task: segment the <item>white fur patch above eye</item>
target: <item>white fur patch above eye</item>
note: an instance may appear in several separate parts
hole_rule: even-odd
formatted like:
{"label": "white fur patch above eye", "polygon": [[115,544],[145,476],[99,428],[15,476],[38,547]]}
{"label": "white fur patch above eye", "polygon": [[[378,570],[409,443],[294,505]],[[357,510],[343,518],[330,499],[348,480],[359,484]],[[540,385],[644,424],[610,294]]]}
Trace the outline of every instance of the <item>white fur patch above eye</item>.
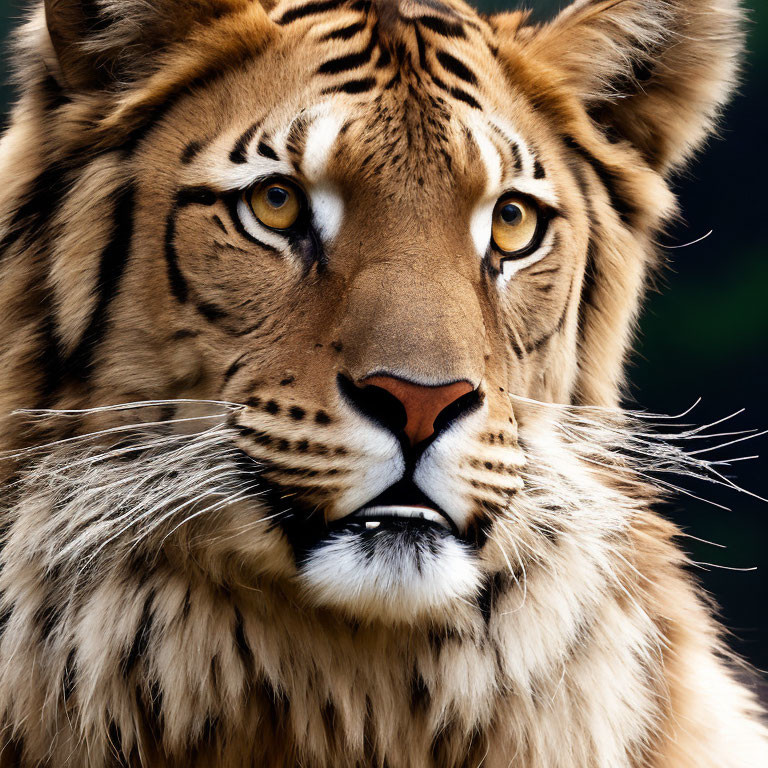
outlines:
{"label": "white fur patch above eye", "polygon": [[322,239],[327,242],[332,240],[337,235],[342,223],[344,208],[343,201],[340,193],[329,184],[321,184],[309,189],[309,196],[311,204],[313,222]]}
{"label": "white fur patch above eye", "polygon": [[520,193],[533,197],[555,209],[558,207],[558,198],[555,192],[552,182],[546,179],[538,179],[531,177],[517,177],[514,182],[514,191]]}
{"label": "white fur patch above eye", "polygon": [[307,133],[303,157],[301,163],[301,170],[311,184],[318,184],[323,180],[333,148],[344,121],[344,114],[331,110],[330,105],[324,105],[318,108],[319,114],[309,127]]}
{"label": "white fur patch above eye", "polygon": [[502,189],[502,159],[498,151],[486,134],[482,126],[476,123],[470,126],[471,133],[480,151],[481,157],[486,170],[487,178],[485,190],[485,196],[496,198]]}

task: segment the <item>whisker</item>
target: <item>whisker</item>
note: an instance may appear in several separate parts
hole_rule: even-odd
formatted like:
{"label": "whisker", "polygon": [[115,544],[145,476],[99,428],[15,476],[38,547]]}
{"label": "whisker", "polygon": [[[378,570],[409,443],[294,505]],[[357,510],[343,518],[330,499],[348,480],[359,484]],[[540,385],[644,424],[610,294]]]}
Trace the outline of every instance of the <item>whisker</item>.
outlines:
{"label": "whisker", "polygon": [[717,450],[752,439],[758,438],[763,436],[768,435],[768,430],[764,430],[753,434],[715,446],[689,452],[687,456],[693,456]]}
{"label": "whisker", "polygon": [[116,434],[147,427],[158,427],[175,424],[204,420],[214,418],[221,418],[222,414],[209,415],[149,422],[143,422],[136,424],[122,425],[71,437],[33,446],[19,451],[0,453],[0,460],[20,458],[24,456],[62,445],[81,442],[107,435]]}
{"label": "whisker", "polygon": [[77,415],[94,414],[117,411],[152,407],[175,406],[182,404],[205,405],[217,405],[239,410],[247,408],[246,404],[228,401],[199,399],[178,398],[178,399],[134,401],[84,409],[15,409],[12,414],[28,415],[42,417],[53,417],[61,415]]}

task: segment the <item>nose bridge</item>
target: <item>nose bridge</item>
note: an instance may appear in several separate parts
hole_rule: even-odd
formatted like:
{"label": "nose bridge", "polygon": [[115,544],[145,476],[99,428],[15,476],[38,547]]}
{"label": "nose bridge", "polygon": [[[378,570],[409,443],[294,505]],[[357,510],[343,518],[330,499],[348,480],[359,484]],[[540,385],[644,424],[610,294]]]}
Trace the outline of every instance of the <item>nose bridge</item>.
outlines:
{"label": "nose bridge", "polygon": [[477,291],[469,280],[449,268],[436,268],[427,272],[411,264],[386,262],[366,268],[356,275],[349,290],[346,311],[342,324],[345,361],[349,374],[356,382],[375,374],[388,374],[420,384],[433,386],[466,381],[477,387],[484,374],[485,327]]}

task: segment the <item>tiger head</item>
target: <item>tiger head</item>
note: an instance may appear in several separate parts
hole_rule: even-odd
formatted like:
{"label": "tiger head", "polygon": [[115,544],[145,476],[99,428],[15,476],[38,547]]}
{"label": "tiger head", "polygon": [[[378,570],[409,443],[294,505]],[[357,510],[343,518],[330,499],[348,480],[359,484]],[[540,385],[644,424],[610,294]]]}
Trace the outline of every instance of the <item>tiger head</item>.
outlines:
{"label": "tiger head", "polygon": [[[226,409],[226,420],[198,453],[206,471],[181,465],[158,480],[170,498],[183,483],[184,517],[168,515],[153,546],[166,549],[181,540],[191,562],[218,577],[236,571],[238,584],[268,579],[313,605],[359,619],[413,622],[454,614],[490,580],[543,560],[562,532],[595,540],[622,531],[622,515],[611,508],[610,482],[585,464],[563,480],[575,457],[544,404],[616,407],[625,356],[660,227],[675,209],[666,179],[704,139],[732,82],[739,39],[734,15],[711,14],[712,0],[587,0],[576,2],[549,24],[534,25],[523,12],[484,17],[458,0],[283,0],[274,5],[250,0],[51,2],[25,30],[21,48],[40,76],[27,90],[3,148],[13,159],[5,198],[23,201],[11,210],[4,248],[26,279],[25,307],[10,376],[38,395],[37,403],[10,398],[11,405],[90,410],[121,402],[147,402],[151,420],[183,427],[202,400]],[[89,423],[107,429],[115,411],[93,411]],[[13,143],[26,130],[23,150]]]}

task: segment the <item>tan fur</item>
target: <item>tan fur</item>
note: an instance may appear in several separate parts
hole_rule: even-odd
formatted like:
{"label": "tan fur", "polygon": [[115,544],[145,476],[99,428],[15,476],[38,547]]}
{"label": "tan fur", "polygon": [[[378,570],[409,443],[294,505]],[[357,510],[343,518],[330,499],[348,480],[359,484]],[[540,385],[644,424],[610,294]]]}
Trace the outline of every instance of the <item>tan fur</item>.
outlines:
{"label": "tan fur", "polygon": [[[648,435],[653,423],[619,409],[624,364],[649,272],[658,263],[652,241],[676,208],[667,179],[704,142],[732,88],[743,40],[737,0],[578,0],[549,25],[533,26],[521,12],[483,18],[458,0],[346,3],[133,0],[51,0],[33,12],[18,41],[19,102],[0,148],[0,366],[3,501],[0,585],[0,767],[384,767],[395,768],[754,768],[768,763],[768,740],[758,706],[675,542],[677,531],[654,510],[665,489],[654,473],[670,468],[713,478],[713,467]],[[479,393],[478,406],[449,425],[413,462],[414,481],[461,521],[457,535],[401,541],[385,529],[360,541],[334,527],[400,477],[407,447],[342,393],[384,373],[427,386],[466,381]],[[494,201],[510,189],[531,195],[554,212],[536,260],[503,266],[486,246]],[[242,217],[240,191],[273,174],[293,177],[311,200],[315,238],[291,241]]]}

